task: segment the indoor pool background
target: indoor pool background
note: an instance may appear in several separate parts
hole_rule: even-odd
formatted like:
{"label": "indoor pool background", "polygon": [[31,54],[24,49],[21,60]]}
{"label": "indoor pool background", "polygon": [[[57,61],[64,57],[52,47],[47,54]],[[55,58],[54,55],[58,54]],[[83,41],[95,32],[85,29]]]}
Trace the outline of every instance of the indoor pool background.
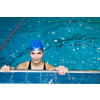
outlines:
{"label": "indoor pool background", "polygon": [[[63,66],[68,67],[69,70],[100,70],[100,18],[92,17],[66,17],[30,17],[26,17],[12,37],[11,37],[5,45],[0,52],[0,67],[6,64],[7,65],[11,66],[16,68],[19,63],[31,60],[30,55],[29,48],[30,44],[33,39],[38,39],[42,42],[44,46],[45,52],[43,59],[43,61],[52,65],[56,67],[60,65],[65,65]],[[2,18],[1,16],[0,21],[0,48],[6,40],[12,33],[16,28],[23,18],[14,17],[14,18],[8,17],[10,18]]]}

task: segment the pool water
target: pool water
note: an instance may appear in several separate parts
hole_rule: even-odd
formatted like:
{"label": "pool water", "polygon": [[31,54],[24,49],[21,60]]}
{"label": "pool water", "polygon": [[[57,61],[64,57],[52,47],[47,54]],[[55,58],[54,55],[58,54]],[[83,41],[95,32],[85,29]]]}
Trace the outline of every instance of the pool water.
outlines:
{"label": "pool water", "polygon": [[[0,52],[0,66],[1,68],[5,64],[16,68],[18,64],[22,63],[23,62],[31,60],[29,49],[31,41],[34,39],[39,39],[42,43],[44,45],[45,53],[43,59],[45,62],[57,67],[60,65],[64,65],[66,67],[70,70],[100,70],[100,18],[98,17],[26,17],[17,30],[14,34],[8,41],[5,45]],[[6,40],[12,33],[16,28],[23,18],[21,17],[0,17],[0,48]]]}

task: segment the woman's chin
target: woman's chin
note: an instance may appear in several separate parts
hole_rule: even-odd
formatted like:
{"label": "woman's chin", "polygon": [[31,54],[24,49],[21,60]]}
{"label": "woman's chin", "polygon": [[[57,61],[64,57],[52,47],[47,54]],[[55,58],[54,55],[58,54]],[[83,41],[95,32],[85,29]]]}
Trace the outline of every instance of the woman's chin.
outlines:
{"label": "woman's chin", "polygon": [[37,61],[33,62],[36,63],[36,64],[40,62],[35,62]]}
{"label": "woman's chin", "polygon": [[41,61],[35,61],[34,59],[34,63],[36,63],[36,64],[40,62]]}

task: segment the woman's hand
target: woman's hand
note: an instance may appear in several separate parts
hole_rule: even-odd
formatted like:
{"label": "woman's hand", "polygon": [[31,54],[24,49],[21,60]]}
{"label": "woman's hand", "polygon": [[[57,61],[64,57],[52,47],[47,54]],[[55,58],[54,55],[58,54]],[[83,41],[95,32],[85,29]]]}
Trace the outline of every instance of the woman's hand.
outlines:
{"label": "woman's hand", "polygon": [[5,65],[0,69],[4,72],[10,72],[10,70],[14,69],[14,67],[10,67],[10,66]]}
{"label": "woman's hand", "polygon": [[65,74],[68,70],[69,69],[63,66],[58,66],[60,67],[55,67],[57,68],[55,69],[59,71],[59,75],[65,75]]}

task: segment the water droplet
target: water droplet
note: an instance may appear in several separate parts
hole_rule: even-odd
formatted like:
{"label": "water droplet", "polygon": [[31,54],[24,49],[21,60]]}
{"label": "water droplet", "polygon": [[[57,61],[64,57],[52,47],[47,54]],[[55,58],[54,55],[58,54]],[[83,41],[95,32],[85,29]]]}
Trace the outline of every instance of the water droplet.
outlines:
{"label": "water droplet", "polygon": [[82,24],[79,25],[82,26]]}
{"label": "water droplet", "polygon": [[13,55],[15,55],[14,52]]}
{"label": "water droplet", "polygon": [[40,21],[37,22],[40,23]]}
{"label": "water droplet", "polygon": [[56,62],[55,65],[57,65]]}
{"label": "water droplet", "polygon": [[83,48],[84,49],[85,49],[84,45]]}
{"label": "water droplet", "polygon": [[18,52],[18,50],[15,51]]}
{"label": "water droplet", "polygon": [[68,30],[69,32],[71,31],[69,30]]}
{"label": "water droplet", "polygon": [[75,51],[75,49],[72,50]]}
{"label": "water droplet", "polygon": [[54,55],[50,56],[53,57],[53,56]]}
{"label": "water droplet", "polygon": [[79,48],[76,49],[79,50]]}
{"label": "water droplet", "polygon": [[96,59],[99,60],[100,58]]}
{"label": "water droplet", "polygon": [[61,37],[62,41],[63,40],[65,39]]}
{"label": "water droplet", "polygon": [[40,37],[40,35],[37,36]]}
{"label": "water droplet", "polygon": [[32,36],[32,34],[29,35]]}
{"label": "water droplet", "polygon": [[25,45],[22,46],[25,47]]}
{"label": "water droplet", "polygon": [[55,34],[55,32],[53,32],[50,34]]}
{"label": "water droplet", "polygon": [[84,61],[81,62],[84,63]]}
{"label": "water droplet", "polygon": [[92,54],[92,52],[89,53]]}

